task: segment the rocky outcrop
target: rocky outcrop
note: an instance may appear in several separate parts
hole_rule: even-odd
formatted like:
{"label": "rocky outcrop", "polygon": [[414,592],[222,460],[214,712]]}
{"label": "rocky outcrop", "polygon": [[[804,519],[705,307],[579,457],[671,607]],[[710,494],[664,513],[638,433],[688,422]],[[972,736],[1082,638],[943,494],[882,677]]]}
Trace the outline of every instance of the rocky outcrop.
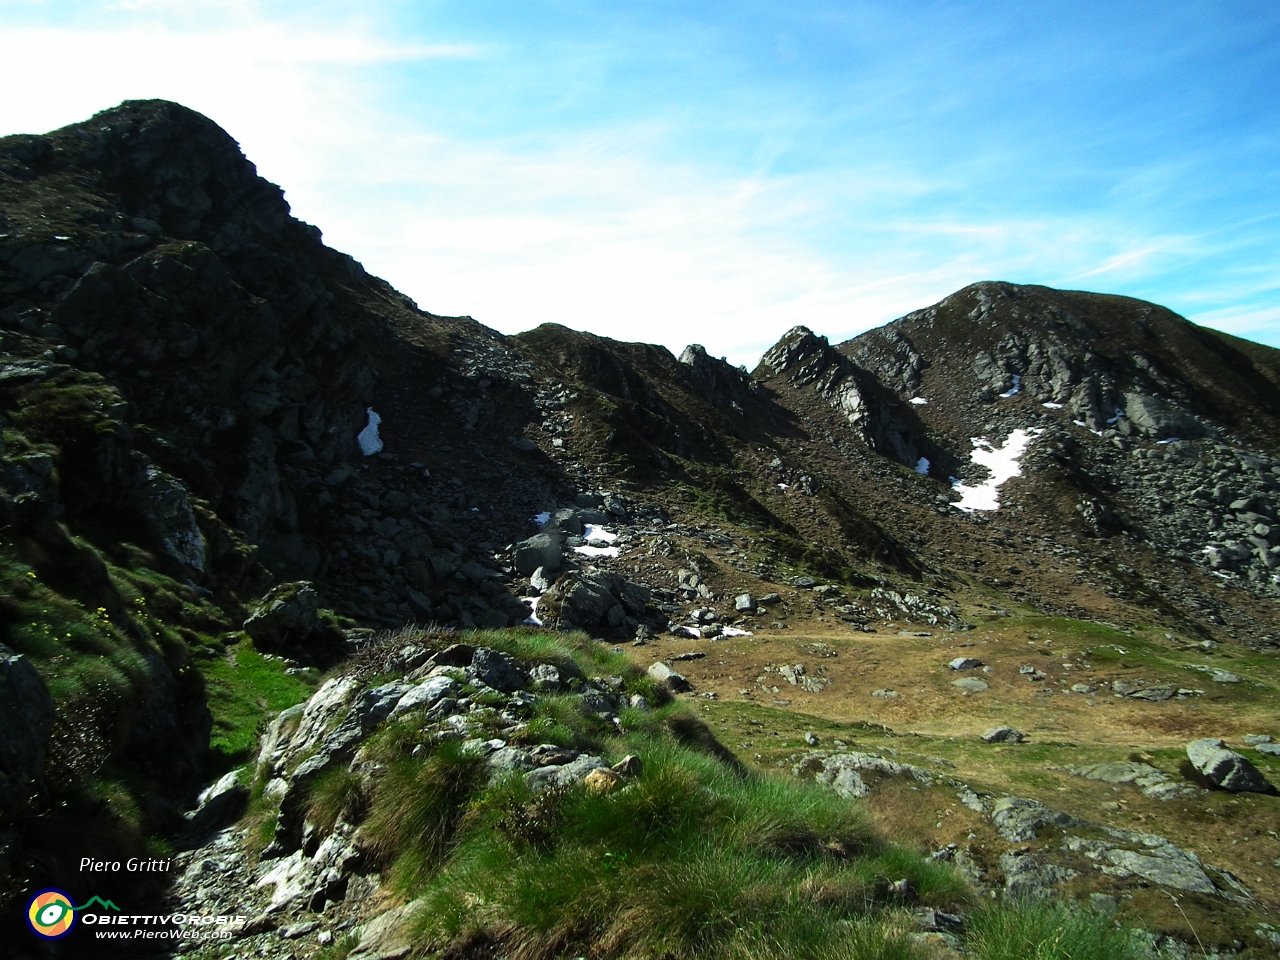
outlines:
{"label": "rocky outcrop", "polygon": [[0,644],[0,818],[6,821],[19,814],[38,812],[47,800],[45,770],[49,739],[55,719],[53,702],[43,679],[27,658]]}
{"label": "rocky outcrop", "polygon": [[576,574],[559,582],[545,595],[544,602],[549,610],[558,607],[558,619],[563,625],[592,631],[603,630],[620,630],[633,634],[644,616],[650,600],[650,588],[630,582],[618,574],[606,572]]}

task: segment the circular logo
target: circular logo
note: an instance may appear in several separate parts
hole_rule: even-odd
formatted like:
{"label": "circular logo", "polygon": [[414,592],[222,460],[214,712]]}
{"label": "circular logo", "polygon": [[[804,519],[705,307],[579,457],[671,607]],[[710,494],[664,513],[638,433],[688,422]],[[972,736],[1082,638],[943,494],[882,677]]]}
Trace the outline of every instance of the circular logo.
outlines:
{"label": "circular logo", "polygon": [[31,929],[38,935],[47,939],[57,939],[66,935],[73,928],[76,918],[72,901],[65,892],[55,889],[46,889],[36,894],[28,903],[27,918]]}

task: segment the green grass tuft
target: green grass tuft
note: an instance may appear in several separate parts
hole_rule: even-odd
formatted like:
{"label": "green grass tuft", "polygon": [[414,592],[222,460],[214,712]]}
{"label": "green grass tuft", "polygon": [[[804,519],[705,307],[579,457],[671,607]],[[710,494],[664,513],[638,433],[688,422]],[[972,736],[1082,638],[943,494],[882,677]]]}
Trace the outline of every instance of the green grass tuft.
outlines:
{"label": "green grass tuft", "polygon": [[971,950],[983,960],[1138,960],[1143,954],[1128,932],[1116,926],[1111,919],[1100,913],[1058,902],[1032,901],[1019,904],[991,904],[976,912],[971,919],[966,940]]}

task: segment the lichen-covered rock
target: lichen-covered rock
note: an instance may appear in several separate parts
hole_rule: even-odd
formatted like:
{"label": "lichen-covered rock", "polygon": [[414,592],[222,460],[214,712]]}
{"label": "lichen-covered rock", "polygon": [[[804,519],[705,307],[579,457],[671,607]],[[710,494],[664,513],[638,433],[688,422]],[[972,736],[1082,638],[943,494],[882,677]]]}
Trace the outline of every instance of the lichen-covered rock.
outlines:
{"label": "lichen-covered rock", "polygon": [[991,819],[1001,836],[1010,841],[1023,841],[1036,839],[1039,829],[1046,826],[1067,827],[1079,823],[1076,819],[1061,811],[1056,811],[1037,801],[1016,797],[1002,797],[992,804]]}
{"label": "lichen-covered rock", "polygon": [[644,613],[650,599],[650,589],[628,581],[619,575],[607,572],[598,572],[593,574],[575,576],[557,585],[549,592],[548,597],[552,604],[558,603],[559,617],[564,624],[588,630],[609,630],[621,627],[629,616],[633,625]]}
{"label": "lichen-covered rock", "polygon": [[1214,784],[1229,792],[1254,792],[1267,793],[1272,792],[1274,788],[1248,759],[1229,749],[1221,739],[1207,738],[1190,742],[1186,748],[1188,759],[1196,770]]}
{"label": "lichen-covered rock", "polygon": [[312,583],[304,581],[293,583],[283,583],[272,589],[259,603],[257,610],[245,621],[243,628],[253,639],[276,649],[290,641],[298,641],[306,637],[316,625],[319,606],[319,596]]}

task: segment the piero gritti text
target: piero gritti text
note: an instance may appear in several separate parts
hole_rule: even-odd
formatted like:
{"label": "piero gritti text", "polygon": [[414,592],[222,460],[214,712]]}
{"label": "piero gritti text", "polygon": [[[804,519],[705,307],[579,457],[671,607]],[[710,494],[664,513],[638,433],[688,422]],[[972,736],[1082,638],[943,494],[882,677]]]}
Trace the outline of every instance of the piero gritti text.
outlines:
{"label": "piero gritti text", "polygon": [[112,861],[98,860],[89,857],[85,857],[80,860],[79,872],[102,872],[117,873],[121,872],[136,873],[151,873],[170,872],[173,860],[165,858],[130,858],[125,861],[116,860]]}

